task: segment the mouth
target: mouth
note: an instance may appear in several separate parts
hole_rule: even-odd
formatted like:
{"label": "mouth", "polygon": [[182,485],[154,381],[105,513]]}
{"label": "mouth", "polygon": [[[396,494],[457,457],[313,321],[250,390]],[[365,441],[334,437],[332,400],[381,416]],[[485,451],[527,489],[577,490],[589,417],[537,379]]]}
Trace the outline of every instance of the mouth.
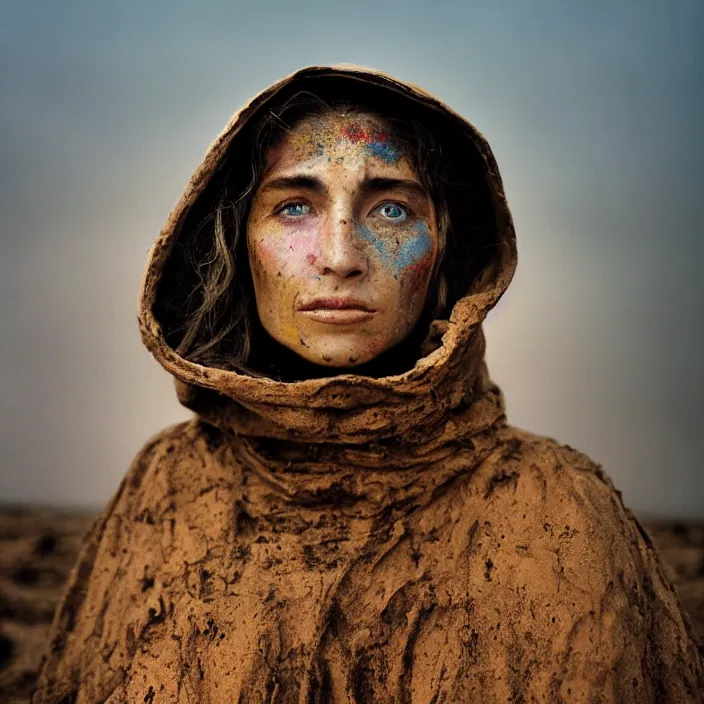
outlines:
{"label": "mouth", "polygon": [[354,324],[371,319],[377,311],[366,303],[357,299],[349,298],[321,298],[310,302],[300,307],[299,311],[303,313],[309,318],[318,322],[333,324]]}

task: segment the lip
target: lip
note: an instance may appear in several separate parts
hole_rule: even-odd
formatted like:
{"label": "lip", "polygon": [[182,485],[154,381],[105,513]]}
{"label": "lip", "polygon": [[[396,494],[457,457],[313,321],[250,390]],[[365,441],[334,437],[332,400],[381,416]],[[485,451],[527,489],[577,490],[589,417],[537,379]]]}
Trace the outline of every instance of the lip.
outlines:
{"label": "lip", "polygon": [[371,319],[377,311],[359,299],[347,298],[320,298],[302,306],[298,309],[309,318],[318,322],[341,325],[359,323]]}
{"label": "lip", "polygon": [[329,298],[319,298],[301,306],[299,310],[303,311],[322,310],[358,310],[375,313],[377,311],[361,300],[352,298],[337,298],[331,297]]}

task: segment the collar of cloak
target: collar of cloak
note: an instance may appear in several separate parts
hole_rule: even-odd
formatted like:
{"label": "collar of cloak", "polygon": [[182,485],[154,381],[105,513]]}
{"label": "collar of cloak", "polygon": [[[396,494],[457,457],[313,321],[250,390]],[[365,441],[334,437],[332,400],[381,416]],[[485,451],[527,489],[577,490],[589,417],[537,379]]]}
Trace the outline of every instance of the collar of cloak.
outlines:
{"label": "collar of cloak", "polygon": [[[162,366],[175,378],[179,401],[207,421],[241,438],[247,447],[338,446],[357,464],[406,465],[444,456],[455,442],[490,432],[505,420],[502,393],[490,382],[484,360],[484,338],[480,324],[510,283],[517,261],[514,229],[497,166],[487,141],[473,125],[422,89],[376,70],[346,65],[304,67],[266,89],[239,111],[212,144],[150,250],[139,296],[138,317],[142,341]],[[432,321],[422,356],[411,369],[395,376],[375,378],[346,373],[337,376],[288,382],[195,364],[179,355],[166,341],[158,310],[159,285],[174,244],[182,234],[187,217],[234,149],[250,121],[262,115],[275,98],[305,88],[311,89],[325,81],[349,81],[351,97],[359,82],[389,91],[402,103],[410,103],[436,125],[444,144],[444,153],[466,154],[483,178],[493,214],[495,238],[479,276],[474,275],[455,300],[448,319]],[[461,262],[455,278],[462,281]],[[453,237],[462,237],[464,233],[455,231]]]}

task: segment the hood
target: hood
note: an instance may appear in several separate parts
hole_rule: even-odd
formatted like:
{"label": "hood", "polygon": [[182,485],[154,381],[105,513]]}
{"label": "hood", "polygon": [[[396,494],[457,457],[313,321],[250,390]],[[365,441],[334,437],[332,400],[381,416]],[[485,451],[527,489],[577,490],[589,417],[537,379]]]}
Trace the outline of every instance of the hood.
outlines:
{"label": "hood", "polygon": [[[500,391],[490,383],[484,359],[485,346],[481,323],[509,285],[517,262],[514,228],[495,159],[486,140],[473,125],[424,90],[376,70],[348,65],[304,67],[265,89],[237,112],[208,150],[150,250],[139,296],[138,317],[142,341],[162,366],[175,378],[179,401],[205,419],[239,435],[311,442],[360,443],[395,441],[414,444],[474,433],[498,422],[505,416]],[[399,110],[415,109],[440,137],[443,157],[454,161],[459,180],[465,168],[480,176],[491,217],[491,238],[478,273],[462,255],[461,243],[470,241],[473,233],[456,226],[449,236],[459,247],[451,263],[449,316],[431,322],[422,354],[413,367],[398,375],[375,378],[345,372],[337,376],[289,382],[192,363],[177,353],[165,333],[165,312],[160,300],[176,243],[190,235],[189,216],[208,201],[209,191],[221,176],[226,163],[240,169],[237,154],[246,140],[247,130],[276,102],[301,89],[313,90],[333,83],[344,86],[352,100],[356,89],[383,91],[388,98],[398,102]],[[450,221],[463,203],[450,204]],[[241,169],[250,167],[243,156]]]}

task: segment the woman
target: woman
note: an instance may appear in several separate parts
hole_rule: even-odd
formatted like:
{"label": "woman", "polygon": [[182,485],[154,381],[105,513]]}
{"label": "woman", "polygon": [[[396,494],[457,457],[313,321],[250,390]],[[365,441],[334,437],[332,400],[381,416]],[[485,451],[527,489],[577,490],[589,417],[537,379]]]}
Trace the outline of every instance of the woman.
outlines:
{"label": "woman", "polygon": [[508,426],[500,390],[487,378],[481,322],[507,288],[517,264],[514,231],[495,162],[486,141],[469,123],[421,90],[374,71],[341,66],[303,68],[255,97],[214,142],[150,253],[138,307],[144,343],[176,380],[179,399],[197,415],[153,437],[135,459],[114,498],[90,531],[55,619],[34,702],[122,702],[694,702],[703,696],[702,666],[689,624],[651,544],[602,469],[571,448]]}

